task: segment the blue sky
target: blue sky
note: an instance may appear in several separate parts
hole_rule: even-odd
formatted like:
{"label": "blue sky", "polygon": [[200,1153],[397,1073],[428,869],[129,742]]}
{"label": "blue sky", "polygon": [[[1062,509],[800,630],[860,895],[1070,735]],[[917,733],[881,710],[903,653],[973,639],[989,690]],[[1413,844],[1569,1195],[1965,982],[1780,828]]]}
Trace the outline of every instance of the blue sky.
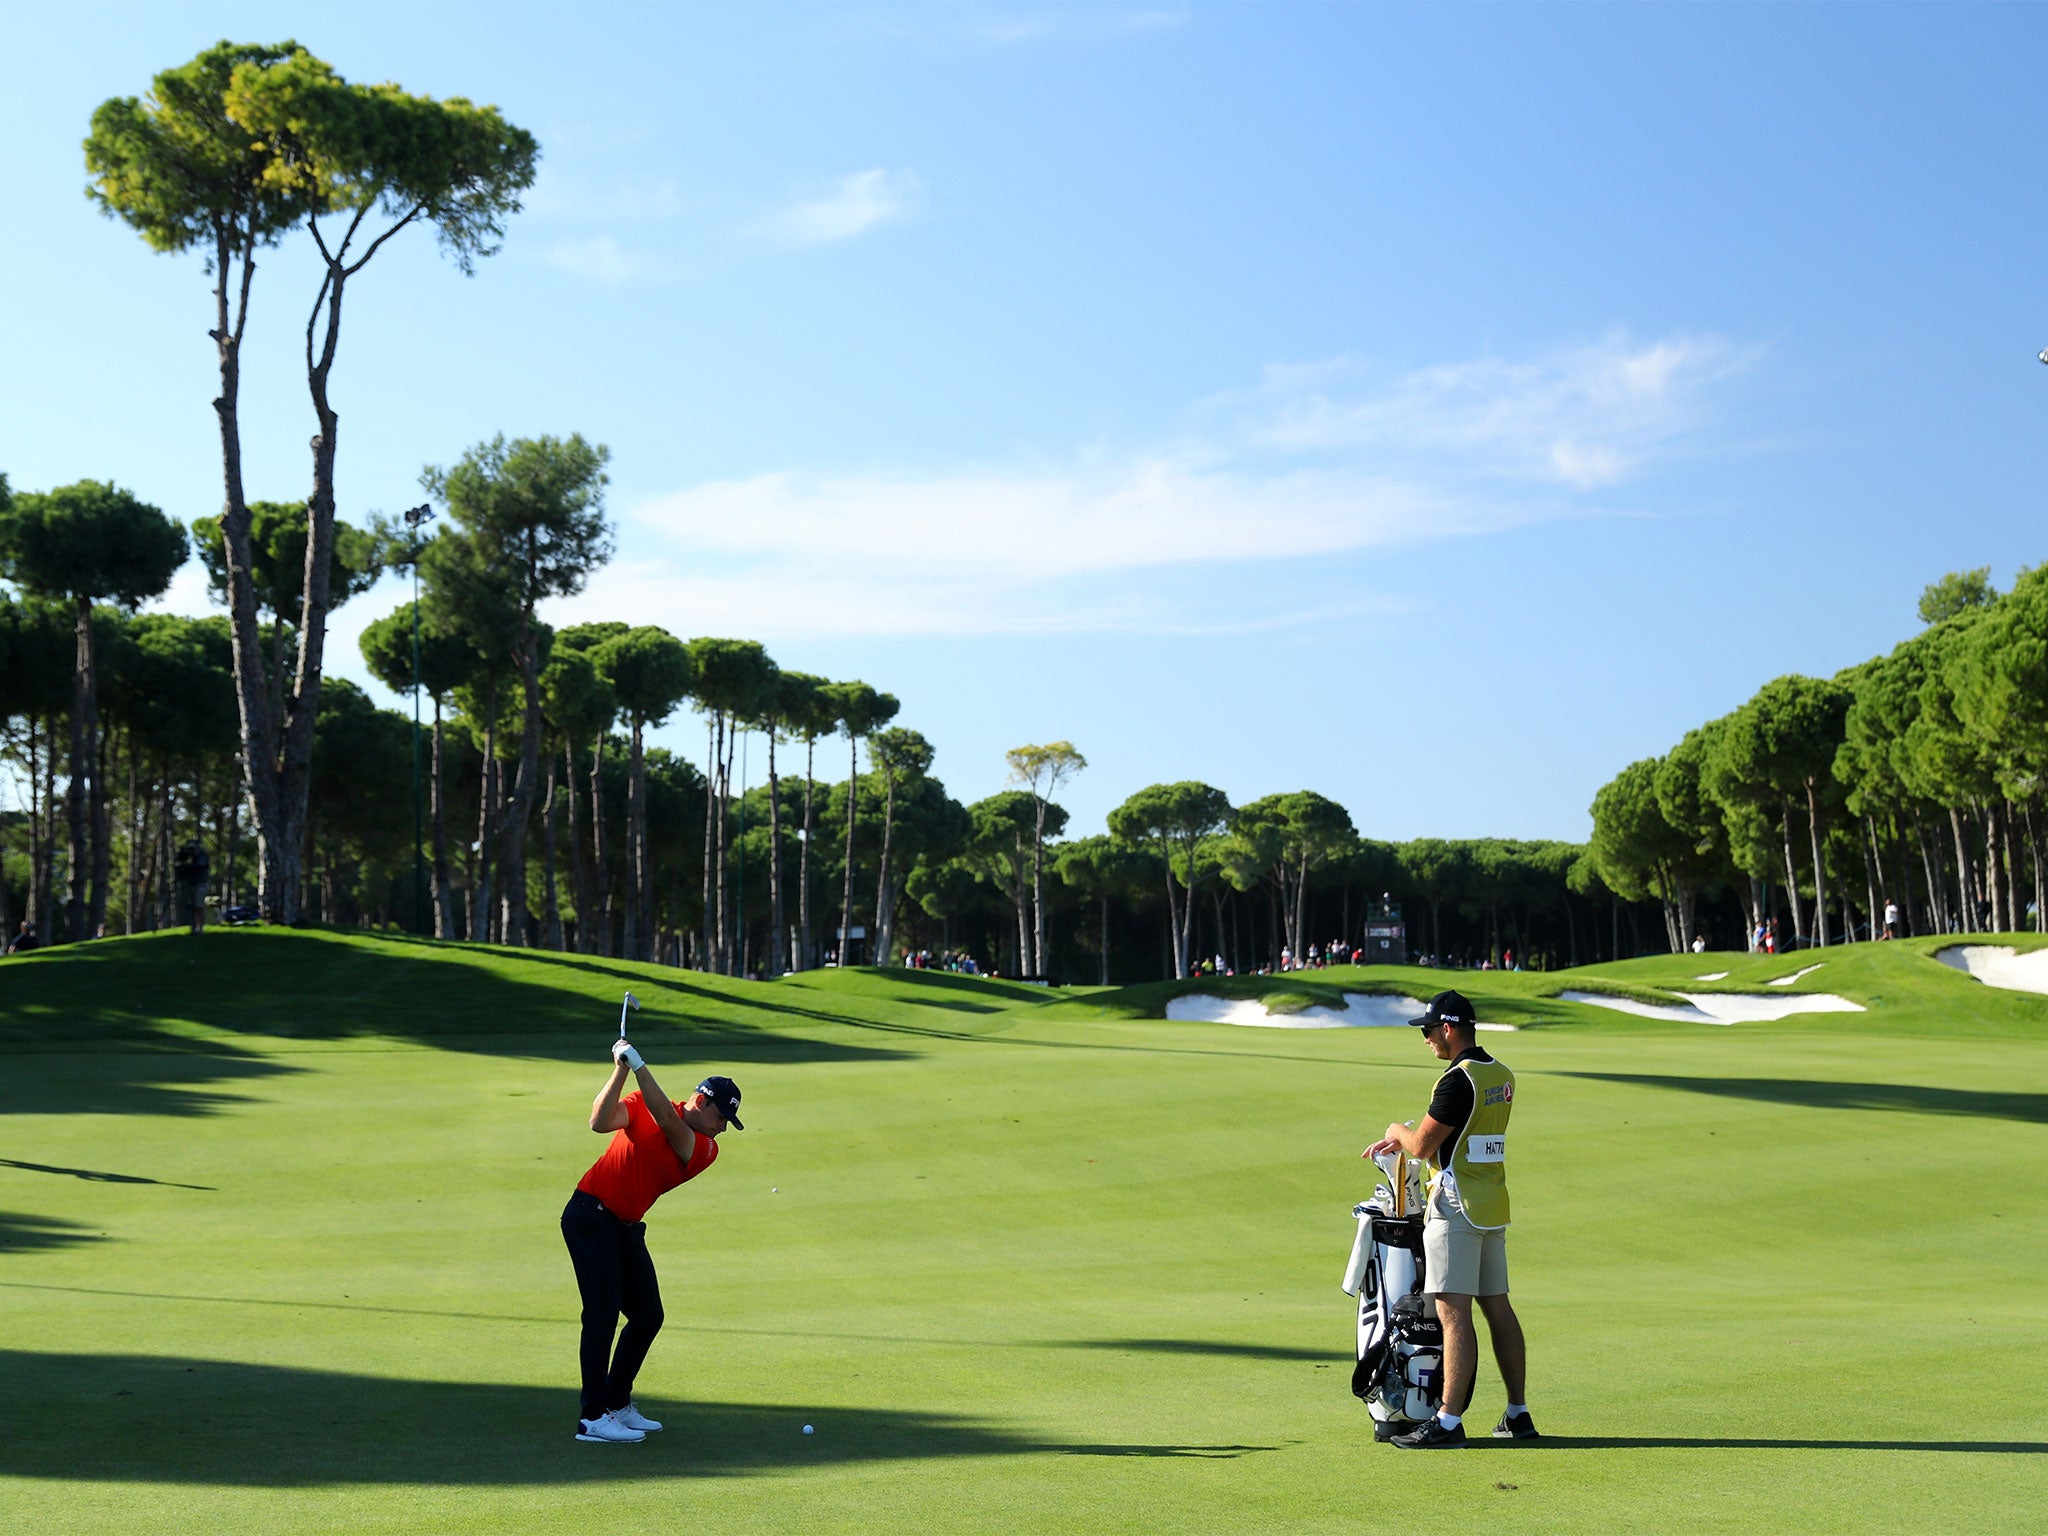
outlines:
{"label": "blue sky", "polygon": [[[1145,783],[1200,777],[1237,799],[1310,786],[1340,799],[1370,836],[1584,836],[1596,788],[1785,671],[1833,672],[1907,636],[1919,590],[1947,570],[1989,564],[2000,586],[2045,554],[2036,492],[2048,414],[2048,210],[2038,193],[2047,10],[2003,7],[266,5],[113,7],[0,4],[0,44],[18,64],[0,101],[0,467],[18,489],[111,477],[185,520],[219,510],[207,281],[197,258],[158,256],[86,202],[79,145],[92,109],[217,40],[299,40],[351,78],[491,102],[540,138],[544,169],[502,252],[466,280],[410,231],[352,285],[337,378],[343,515],[412,504],[420,471],[493,434],[581,433],[611,446],[617,559],[555,613],[761,638],[784,665],[886,688],[938,749],[935,771],[965,800],[1001,789],[1005,747],[1068,738],[1092,764],[1064,795],[1081,833]],[[315,277],[292,242],[259,264],[243,417],[252,495],[303,496],[311,420],[296,352]],[[360,627],[404,599],[396,577],[335,614],[329,656],[355,677]],[[202,611],[196,563],[166,604]],[[702,753],[687,715],[657,738]]]}

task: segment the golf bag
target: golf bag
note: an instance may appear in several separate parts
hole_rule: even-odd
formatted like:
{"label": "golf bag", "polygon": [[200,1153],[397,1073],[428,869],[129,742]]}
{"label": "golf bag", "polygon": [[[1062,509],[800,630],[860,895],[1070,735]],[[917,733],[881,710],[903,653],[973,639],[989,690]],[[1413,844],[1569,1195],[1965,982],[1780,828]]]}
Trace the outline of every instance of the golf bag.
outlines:
{"label": "golf bag", "polygon": [[1422,1163],[1394,1150],[1374,1160],[1391,1182],[1377,1187],[1372,1198],[1353,1207],[1359,1227],[1343,1283],[1344,1292],[1358,1299],[1357,1358],[1351,1390],[1365,1402],[1375,1424],[1375,1440],[1387,1441],[1436,1413],[1441,1401],[1443,1337],[1440,1324],[1424,1291],[1426,1277],[1422,1238],[1424,1202]]}

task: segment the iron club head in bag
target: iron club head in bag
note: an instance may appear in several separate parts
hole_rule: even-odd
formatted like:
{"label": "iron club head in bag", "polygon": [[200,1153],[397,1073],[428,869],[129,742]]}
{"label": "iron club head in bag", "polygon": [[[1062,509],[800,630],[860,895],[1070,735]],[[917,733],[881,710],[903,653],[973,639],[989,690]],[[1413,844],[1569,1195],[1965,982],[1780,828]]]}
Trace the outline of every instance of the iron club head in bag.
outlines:
{"label": "iron club head in bag", "polygon": [[626,1039],[626,1022],[628,1010],[638,1011],[641,1006],[638,1000],[632,992],[626,991],[623,998],[619,1028],[619,1039]]}

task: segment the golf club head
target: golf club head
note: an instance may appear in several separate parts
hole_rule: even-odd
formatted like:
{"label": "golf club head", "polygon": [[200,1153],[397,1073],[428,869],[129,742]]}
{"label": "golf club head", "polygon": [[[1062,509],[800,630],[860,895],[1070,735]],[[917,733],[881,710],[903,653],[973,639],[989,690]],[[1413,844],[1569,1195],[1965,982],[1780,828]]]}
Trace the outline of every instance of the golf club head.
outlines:
{"label": "golf club head", "polygon": [[624,995],[623,1001],[625,1006],[637,1011],[641,1008],[639,1000],[628,990]]}
{"label": "golf club head", "polygon": [[626,1019],[628,1010],[638,1011],[641,1006],[636,996],[628,990],[624,995],[622,1005],[619,1029],[619,1038],[623,1040],[626,1036]]}

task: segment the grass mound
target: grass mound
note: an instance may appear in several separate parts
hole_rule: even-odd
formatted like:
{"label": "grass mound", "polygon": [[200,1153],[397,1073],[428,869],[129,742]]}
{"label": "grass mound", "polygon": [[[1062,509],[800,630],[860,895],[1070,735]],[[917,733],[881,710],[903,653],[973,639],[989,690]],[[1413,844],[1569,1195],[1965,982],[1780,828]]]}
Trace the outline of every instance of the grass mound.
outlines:
{"label": "grass mound", "polygon": [[[1861,1015],[1805,1015],[1725,1027],[1783,1032],[1815,1030],[1949,1035],[1960,1032],[2004,1038],[2048,1038],[2048,996],[1991,988],[1932,958],[1952,937],[1810,950],[1788,956],[1715,954],[1660,956],[1551,972],[1456,971],[1408,966],[1342,967],[1272,976],[1214,976],[1127,986],[1059,1000],[1056,1017],[1119,1020],[1163,1017],[1172,998],[1195,994],[1262,1001],[1272,1013],[1290,1013],[1314,1006],[1342,1009],[1346,993],[1403,994],[1420,1002],[1450,987],[1471,998],[1482,1020],[1528,1026],[1565,1026],[1637,1033],[1668,1030],[1675,1026],[1564,1000],[1563,991],[1593,992],[1647,1004],[1682,1005],[1684,993],[1836,994],[1866,1009]],[[1972,941],[2005,944],[2010,938],[2022,953],[2048,942],[2039,936],[2017,934]]]}

